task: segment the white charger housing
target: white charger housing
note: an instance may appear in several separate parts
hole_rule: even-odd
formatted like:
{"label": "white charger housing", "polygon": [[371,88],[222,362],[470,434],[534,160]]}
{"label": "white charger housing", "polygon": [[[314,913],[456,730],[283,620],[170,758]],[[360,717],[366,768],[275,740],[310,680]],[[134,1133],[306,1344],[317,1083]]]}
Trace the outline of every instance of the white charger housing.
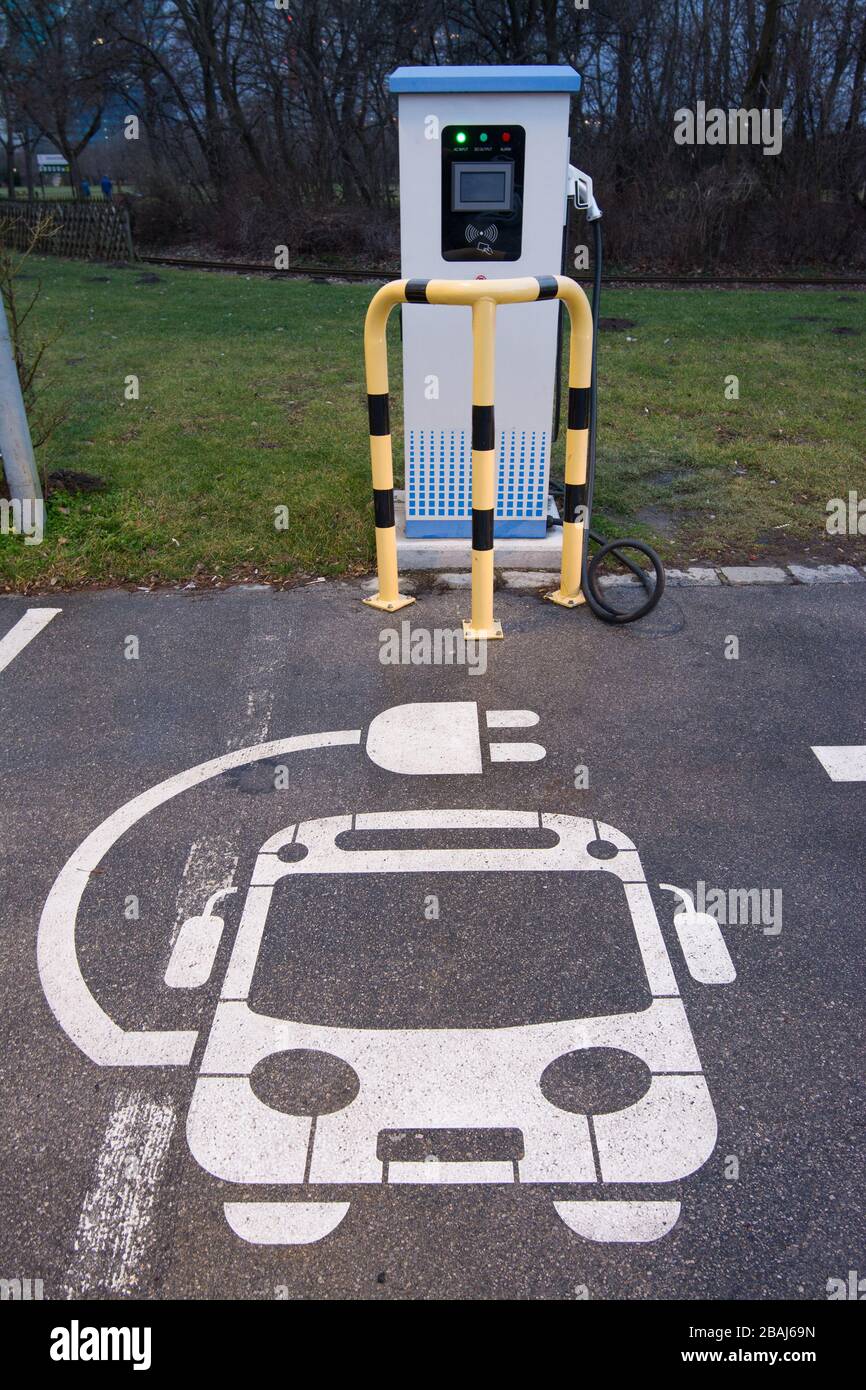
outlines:
{"label": "white charger housing", "polygon": [[[398,68],[390,77],[390,90],[398,96],[400,177],[401,275],[410,279],[504,277],[561,273],[568,192],[570,99],[580,86],[579,74],[569,66],[487,67]],[[406,532],[411,538],[471,535],[471,434],[472,366],[471,311],[464,307],[434,307],[409,303],[402,308]],[[495,416],[497,439],[496,535],[539,537],[546,533],[548,484],[558,361],[559,303],[550,302],[502,307],[497,314]]]}

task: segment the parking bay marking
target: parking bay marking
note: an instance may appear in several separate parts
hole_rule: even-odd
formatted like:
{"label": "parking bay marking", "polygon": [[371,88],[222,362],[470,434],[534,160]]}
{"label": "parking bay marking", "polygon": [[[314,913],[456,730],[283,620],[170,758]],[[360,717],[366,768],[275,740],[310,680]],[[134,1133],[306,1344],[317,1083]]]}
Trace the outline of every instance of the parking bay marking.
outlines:
{"label": "parking bay marking", "polygon": [[[67,1296],[78,1298],[95,1293],[118,1297],[136,1292],[139,1270],[151,1244],[150,1229],[169,1148],[178,1117],[172,1098],[155,1103],[145,1090],[120,1087],[115,1092],[112,1109],[96,1160],[93,1181],[85,1196],[74,1241],[73,1253],[63,1286]],[[231,885],[237,860],[226,843],[215,838],[192,843],[177,892],[176,926],[171,938],[173,951],[180,922],[213,883]]]}
{"label": "parking bay marking", "polygon": [[30,608],[0,640],[0,671],[4,670],[12,661],[50,622],[54,617],[61,613],[62,608]]}
{"label": "parking bay marking", "polygon": [[812,750],[833,782],[855,782],[866,781],[866,745],[850,745],[846,746],[812,746]]}
{"label": "parking bay marking", "polygon": [[158,1191],[177,1117],[173,1103],[155,1101],[142,1090],[118,1088],[104,1138],[97,1157],[93,1182],[85,1196],[74,1241],[73,1254],[64,1283],[66,1296],[77,1298],[97,1293],[118,1297],[136,1292],[137,1275],[152,1239],[151,1227]]}

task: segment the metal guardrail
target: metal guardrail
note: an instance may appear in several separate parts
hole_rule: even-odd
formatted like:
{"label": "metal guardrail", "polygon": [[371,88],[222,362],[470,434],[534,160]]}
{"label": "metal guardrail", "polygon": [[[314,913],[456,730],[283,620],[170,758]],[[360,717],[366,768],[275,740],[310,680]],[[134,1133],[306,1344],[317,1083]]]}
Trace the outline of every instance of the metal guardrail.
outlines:
{"label": "metal guardrail", "polygon": [[471,618],[463,624],[466,640],[485,640],[503,637],[501,625],[493,616],[494,566],[495,443],[494,404],[495,317],[498,306],[558,299],[565,303],[571,323],[568,383],[568,423],[566,449],[561,580],[559,588],[547,597],[561,606],[574,607],[583,602],[581,575],[586,524],[585,517],[593,337],[592,313],[585,292],[569,277],[549,275],[498,280],[398,280],[381,287],[372,299],[366,315],[364,341],[379,590],[364,603],[392,613],[415,600],[399,592],[393,486],[386,331],[390,313],[398,304],[461,305],[472,309],[473,359],[472,417],[472,503]]}

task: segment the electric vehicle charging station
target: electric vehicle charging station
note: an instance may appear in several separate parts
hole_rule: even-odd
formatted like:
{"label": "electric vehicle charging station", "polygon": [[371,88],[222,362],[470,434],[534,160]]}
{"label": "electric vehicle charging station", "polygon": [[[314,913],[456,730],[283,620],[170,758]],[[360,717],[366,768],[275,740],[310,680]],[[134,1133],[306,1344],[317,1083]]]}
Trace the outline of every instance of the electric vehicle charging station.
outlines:
{"label": "electric vehicle charging station", "polygon": [[[398,97],[401,228],[401,274],[408,279],[500,279],[561,269],[569,180],[569,119],[571,95],[580,89],[580,75],[570,66],[504,67],[401,67],[390,76],[390,90]],[[466,310],[451,305],[432,315],[408,302],[402,309],[405,434],[406,534],[411,537],[468,537],[471,532],[471,486],[472,346]],[[499,320],[496,345],[497,469],[495,535],[541,537],[547,529],[549,468],[557,399],[559,304],[517,305]]]}
{"label": "electric vehicle charging station", "polygon": [[[390,76],[390,90],[398,96],[402,277],[377,293],[366,318],[365,348],[379,589],[366,603],[391,612],[413,601],[398,592],[385,326],[391,307],[401,304],[404,402],[405,536],[412,539],[472,537],[473,619],[463,625],[466,637],[502,637],[492,613],[494,537],[542,538],[553,520],[563,527],[561,586],[547,597],[568,609],[584,604],[606,623],[629,623],[649,613],[661,599],[665,582],[662,560],[644,540],[604,537],[591,529],[597,412],[596,364],[602,264],[601,215],[589,176],[569,163],[570,96],[580,89],[580,76],[569,66],[399,68]],[[532,303],[564,299],[572,320],[563,514],[549,510],[550,450],[558,434],[562,304]],[[586,215],[594,249],[592,309],[574,280],[550,270],[565,268],[569,197]],[[644,588],[638,605],[619,610],[600,591],[597,581],[601,563],[611,556]],[[623,551],[634,550],[651,562],[655,583],[650,583],[645,569]],[[513,306],[503,325],[494,324],[496,302]],[[575,316],[592,328],[575,349]],[[418,310],[428,302],[442,306],[435,321]],[[466,316],[457,310],[471,306],[471,336]],[[599,547],[590,559],[588,542]]]}

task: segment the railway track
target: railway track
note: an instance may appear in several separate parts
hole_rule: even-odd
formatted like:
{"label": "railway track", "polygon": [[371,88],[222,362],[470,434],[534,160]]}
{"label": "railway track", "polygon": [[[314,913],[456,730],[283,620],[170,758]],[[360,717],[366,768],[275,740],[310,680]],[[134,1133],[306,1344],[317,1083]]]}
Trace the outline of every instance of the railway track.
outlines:
{"label": "railway track", "polygon": [[[651,274],[603,275],[603,283],[610,285],[664,285],[694,287],[752,287],[818,288],[833,287],[860,290],[866,289],[866,272],[862,277],[850,276],[735,276],[721,275],[700,277],[683,275]],[[278,271],[271,265],[219,260],[146,255],[137,258],[140,263],[184,269],[208,270],[248,275],[266,275],[273,278],[295,278],[332,279],[353,282],[365,282],[398,278],[399,270],[395,268],[372,268],[353,270],[324,266],[305,266]]]}

